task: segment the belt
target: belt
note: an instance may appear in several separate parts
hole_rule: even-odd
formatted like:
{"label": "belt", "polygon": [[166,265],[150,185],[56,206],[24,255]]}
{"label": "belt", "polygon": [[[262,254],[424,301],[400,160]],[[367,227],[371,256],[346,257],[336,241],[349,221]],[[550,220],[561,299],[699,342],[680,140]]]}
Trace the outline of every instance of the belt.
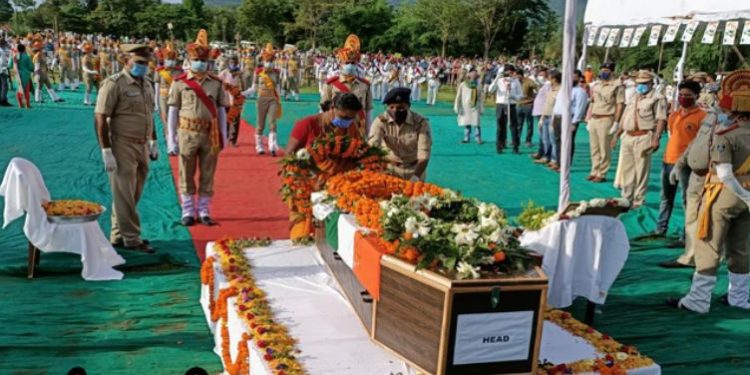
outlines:
{"label": "belt", "polygon": [[692,170],[693,173],[701,177],[705,177],[707,173],[708,175],[709,170],[707,169],[703,169],[699,170]]}
{"label": "belt", "polygon": [[179,122],[179,129],[196,132],[207,132],[211,125],[211,120],[197,119],[193,119],[182,117],[180,117]]}
{"label": "belt", "polygon": [[412,167],[417,165],[418,161],[414,161],[412,162],[407,163],[405,162],[393,162],[389,164],[392,164],[394,166],[403,168],[404,167]]}
{"label": "belt", "polygon": [[148,139],[144,138],[139,138],[131,137],[120,135],[113,135],[112,138],[113,141],[118,140],[122,140],[131,143],[142,144],[146,144]]}
{"label": "belt", "polygon": [[614,117],[614,114],[605,115],[593,114],[592,113],[592,118],[596,119],[601,118],[609,118]]}
{"label": "belt", "polygon": [[626,131],[626,134],[630,136],[641,136],[650,134],[653,131],[647,130],[638,130],[634,131]]}

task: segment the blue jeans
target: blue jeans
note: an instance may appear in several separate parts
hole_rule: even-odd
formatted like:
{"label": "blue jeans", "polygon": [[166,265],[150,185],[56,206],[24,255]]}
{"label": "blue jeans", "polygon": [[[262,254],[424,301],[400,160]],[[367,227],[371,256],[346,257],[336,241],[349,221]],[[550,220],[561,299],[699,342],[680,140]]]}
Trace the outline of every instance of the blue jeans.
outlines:
{"label": "blue jeans", "polygon": [[519,130],[519,136],[525,124],[527,128],[527,130],[525,141],[527,144],[531,144],[534,130],[534,122],[532,116],[532,104],[519,104],[517,107],[517,114]]}
{"label": "blue jeans", "polygon": [[[661,191],[660,206],[657,223],[657,232],[662,232],[666,233],[671,215],[674,207],[674,201],[678,186],[669,184],[669,176],[674,166],[673,164],[662,163],[661,182],[662,187]],[[678,178],[678,183],[681,187],[683,208],[686,208],[686,193],[691,171],[688,167],[681,169]],[[684,239],[684,229],[680,233],[680,239]]]}
{"label": "blue jeans", "polygon": [[551,123],[551,117],[545,115],[541,128],[541,137],[543,145],[543,151],[541,155],[544,159],[545,158],[550,161],[554,159],[555,153],[555,147],[554,134]]}

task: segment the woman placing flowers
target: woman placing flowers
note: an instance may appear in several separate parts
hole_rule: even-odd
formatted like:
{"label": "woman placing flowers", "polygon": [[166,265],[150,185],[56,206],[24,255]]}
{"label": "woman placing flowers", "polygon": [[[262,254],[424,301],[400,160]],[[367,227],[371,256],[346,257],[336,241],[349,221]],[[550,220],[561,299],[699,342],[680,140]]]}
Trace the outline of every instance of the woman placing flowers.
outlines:
{"label": "woman placing flowers", "polygon": [[[331,175],[351,169],[356,166],[350,164],[347,158],[341,158],[325,157],[329,154],[335,151],[311,154],[308,150],[316,140],[320,140],[332,136],[336,138],[349,138],[349,146],[353,143],[364,144],[365,125],[358,116],[363,107],[361,101],[352,93],[338,93],[332,100],[322,104],[323,112],[299,120],[294,126],[285,151],[287,156],[307,159],[314,164],[320,175]],[[305,193],[306,201],[300,201],[293,199],[289,199],[291,228],[290,236],[293,241],[303,240],[313,234],[312,217],[308,209],[309,194]],[[304,189],[319,189],[323,186],[308,186],[312,182],[300,176],[298,178],[290,177],[289,184],[304,185]],[[321,184],[325,183],[325,178],[319,178],[317,182]],[[301,186],[294,190],[300,190]]]}

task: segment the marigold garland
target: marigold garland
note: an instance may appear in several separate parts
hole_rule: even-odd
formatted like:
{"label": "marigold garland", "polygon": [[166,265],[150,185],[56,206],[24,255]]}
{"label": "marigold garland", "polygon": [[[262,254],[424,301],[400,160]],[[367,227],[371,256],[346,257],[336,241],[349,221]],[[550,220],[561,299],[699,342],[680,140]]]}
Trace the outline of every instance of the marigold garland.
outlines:
{"label": "marigold garland", "polygon": [[597,372],[604,375],[625,375],[627,370],[651,366],[654,364],[653,360],[643,355],[634,347],[621,344],[612,338],[573,318],[570,313],[558,310],[547,310],[545,314],[545,319],[559,326],[573,335],[582,338],[587,341],[599,352],[603,354],[603,358],[584,360],[563,364],[556,364],[544,363],[539,367],[538,374],[559,375]]}
{"label": "marigold garland", "polygon": [[[296,358],[298,351],[296,347],[296,340],[291,337],[286,328],[281,324],[276,322],[271,308],[264,292],[257,287],[250,271],[251,267],[242,251],[249,246],[266,244],[265,240],[257,241],[248,241],[224,239],[214,243],[216,254],[204,262],[204,267],[208,267],[209,262],[218,261],[230,286],[220,291],[215,307],[212,312],[212,318],[222,318],[226,323],[227,305],[227,298],[236,297],[236,312],[250,330],[243,334],[243,339],[240,343],[240,354],[236,362],[232,362],[229,356],[228,331],[222,326],[222,353],[229,374],[236,373],[245,374],[246,365],[241,358],[247,358],[246,352],[242,352],[242,342],[251,341],[261,353],[275,375],[298,375],[307,373]],[[202,270],[202,281],[210,282],[210,272]]]}
{"label": "marigold garland", "polygon": [[102,213],[103,209],[101,205],[92,202],[81,200],[56,200],[42,204],[42,206],[48,216],[57,216],[70,217],[92,215]]}

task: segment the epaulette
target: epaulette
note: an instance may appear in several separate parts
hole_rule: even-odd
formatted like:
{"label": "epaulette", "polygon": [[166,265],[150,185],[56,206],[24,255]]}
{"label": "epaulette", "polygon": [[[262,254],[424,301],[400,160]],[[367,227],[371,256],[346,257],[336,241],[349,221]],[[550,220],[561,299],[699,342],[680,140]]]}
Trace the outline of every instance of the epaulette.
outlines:
{"label": "epaulette", "polygon": [[330,84],[334,82],[339,80],[339,76],[336,76],[332,77],[326,80],[325,84]]}
{"label": "epaulette", "polygon": [[717,132],[714,134],[719,135],[723,135],[728,133],[740,127],[739,126],[738,124],[734,124]]}
{"label": "epaulette", "polygon": [[118,72],[108,77],[107,80],[116,81],[124,75],[124,73],[122,72]]}

